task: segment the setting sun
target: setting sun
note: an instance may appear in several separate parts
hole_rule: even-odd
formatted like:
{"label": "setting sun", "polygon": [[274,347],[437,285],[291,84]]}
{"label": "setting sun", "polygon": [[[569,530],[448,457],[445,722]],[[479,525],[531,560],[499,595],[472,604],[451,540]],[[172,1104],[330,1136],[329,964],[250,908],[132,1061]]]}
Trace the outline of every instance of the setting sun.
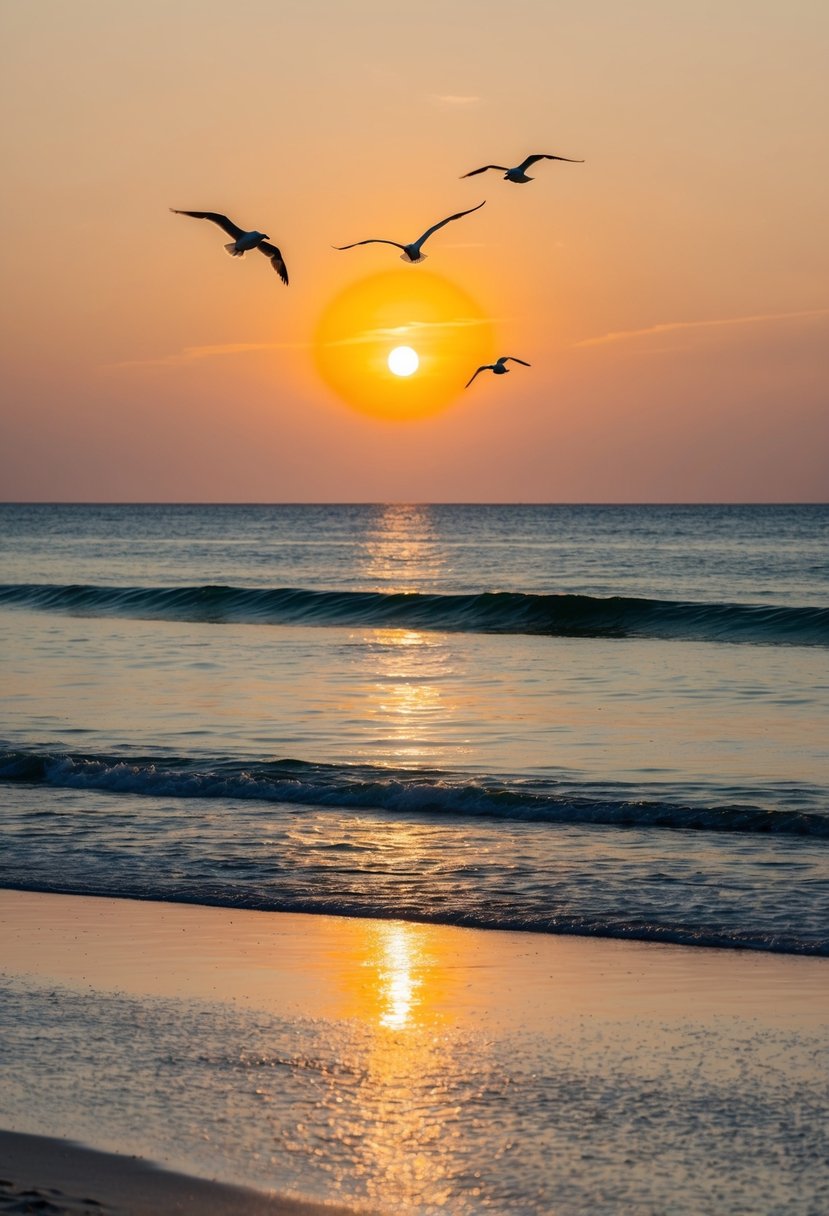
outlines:
{"label": "setting sun", "polygon": [[321,315],[314,338],[315,361],[322,378],[350,407],[386,420],[411,420],[438,412],[459,396],[472,371],[489,357],[493,342],[492,324],[472,297],[449,280],[432,273],[402,269],[373,275],[350,285],[330,302]]}
{"label": "setting sun", "polygon": [[389,354],[387,362],[390,371],[397,376],[406,377],[411,375],[418,370],[420,360],[416,351],[408,346],[395,347]]}

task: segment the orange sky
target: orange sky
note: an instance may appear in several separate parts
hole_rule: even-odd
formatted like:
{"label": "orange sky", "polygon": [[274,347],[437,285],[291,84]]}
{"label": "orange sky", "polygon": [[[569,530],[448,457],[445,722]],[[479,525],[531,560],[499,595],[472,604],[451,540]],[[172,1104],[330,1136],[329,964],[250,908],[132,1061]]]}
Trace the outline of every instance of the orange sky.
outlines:
{"label": "orange sky", "polygon": [[[145,0],[140,6],[107,0],[7,0],[2,7],[4,212],[0,496],[14,500],[326,501],[726,501],[825,500],[829,495],[829,291],[828,7],[822,0],[629,1],[425,0],[415,6],[372,0]],[[494,333],[489,358],[512,353],[533,364],[506,377],[482,376],[439,412],[398,422],[354,409],[322,377],[314,338],[327,305],[345,288],[391,270],[440,276],[472,298]],[[269,233],[285,254],[292,280],[287,290],[258,254],[237,262],[223,255],[224,235],[208,224],[169,214],[170,207],[217,210]],[[374,235],[409,241],[434,221],[485,199],[488,206],[434,236],[426,268],[400,266],[395,249],[377,245],[337,253],[330,247]],[[540,164],[530,185],[512,186],[493,173],[461,181],[458,175],[489,160],[512,165],[533,150],[585,158],[585,165]]]}

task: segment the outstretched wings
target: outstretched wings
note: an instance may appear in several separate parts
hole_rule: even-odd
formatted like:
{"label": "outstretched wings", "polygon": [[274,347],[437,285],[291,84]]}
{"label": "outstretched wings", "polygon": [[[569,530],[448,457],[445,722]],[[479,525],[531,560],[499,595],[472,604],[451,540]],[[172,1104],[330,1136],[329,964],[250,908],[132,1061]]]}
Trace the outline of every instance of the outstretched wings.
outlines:
{"label": "outstretched wings", "polygon": [[287,286],[289,282],[287,269],[283,258],[279,249],[275,246],[263,240],[257,247],[259,252],[268,257],[274,270],[278,273],[283,283]]}
{"label": "outstretched wings", "polygon": [[405,249],[405,246],[397,242],[380,238],[370,238],[365,240],[340,247],[332,247],[338,250],[344,250],[371,243],[383,243],[391,245],[402,250]]}
{"label": "outstretched wings", "polygon": [[509,167],[499,165],[489,164],[460,176],[462,178],[466,178],[480,174],[491,169],[507,172]]}
{"label": "outstretched wings", "polygon": [[499,358],[498,363],[504,363],[508,361],[514,361],[519,363],[525,366],[531,366],[531,364],[527,362],[516,357],[506,356]]}
{"label": "outstretched wings", "polygon": [[226,216],[218,213],[189,211],[170,208],[173,213],[201,219],[206,219],[216,224],[235,240],[237,240],[244,234],[244,230],[240,228],[235,224]]}
{"label": "outstretched wings", "polygon": [[420,238],[413,244],[421,245],[427,238],[447,224],[473,212],[485,205],[486,199],[476,206],[467,210],[452,215],[435,224],[424,232]]}
{"label": "outstretched wings", "polygon": [[584,163],[584,160],[577,160],[556,155],[548,154],[536,154],[528,156],[517,168],[521,171],[525,171],[529,167],[539,161],[545,159],[549,159],[568,162],[569,163]]}
{"label": "outstretched wings", "polygon": [[491,370],[492,365],[481,365],[476,371],[470,379],[465,386],[465,388],[468,388],[480,372],[484,370]]}

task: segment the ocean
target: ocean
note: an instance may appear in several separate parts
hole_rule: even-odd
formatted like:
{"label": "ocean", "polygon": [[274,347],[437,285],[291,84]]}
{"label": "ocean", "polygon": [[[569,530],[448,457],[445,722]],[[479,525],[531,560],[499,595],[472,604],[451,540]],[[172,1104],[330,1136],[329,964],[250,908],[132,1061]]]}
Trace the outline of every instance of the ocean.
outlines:
{"label": "ocean", "polygon": [[3,505],[0,628],[4,693],[0,710],[1,886],[20,889],[388,919],[816,955],[829,955],[829,508],[823,506],[229,505]]}

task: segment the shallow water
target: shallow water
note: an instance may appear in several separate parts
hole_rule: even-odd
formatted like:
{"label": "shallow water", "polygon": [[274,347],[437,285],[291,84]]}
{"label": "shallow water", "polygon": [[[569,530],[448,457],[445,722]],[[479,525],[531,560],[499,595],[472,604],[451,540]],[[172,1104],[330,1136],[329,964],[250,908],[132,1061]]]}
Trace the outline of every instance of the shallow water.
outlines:
{"label": "shallow water", "polygon": [[829,954],[829,604],[826,563],[826,507],[5,507],[0,619],[4,696],[0,710],[3,883],[7,886],[365,915]]}

